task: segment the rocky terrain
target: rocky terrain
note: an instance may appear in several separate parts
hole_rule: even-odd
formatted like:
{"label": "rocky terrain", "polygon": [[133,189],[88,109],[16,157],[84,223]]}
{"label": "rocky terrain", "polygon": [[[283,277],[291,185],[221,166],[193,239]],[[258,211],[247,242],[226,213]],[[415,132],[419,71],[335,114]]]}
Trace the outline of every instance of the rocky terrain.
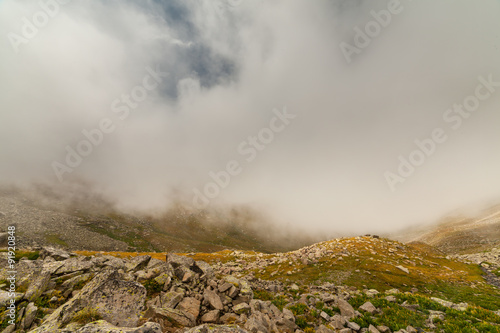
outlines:
{"label": "rocky terrain", "polygon": [[20,247],[54,246],[71,250],[136,251],[212,252],[229,248],[267,252],[287,251],[314,242],[311,238],[297,232],[282,230],[264,222],[252,211],[243,207],[234,207],[225,211],[205,211],[193,210],[180,204],[173,205],[165,212],[147,215],[143,212],[135,214],[127,213],[115,208],[115,204],[84,184],[68,184],[68,188],[61,188],[38,185],[26,189],[18,188],[0,187],[0,240],[8,225],[17,225],[17,242]]}
{"label": "rocky terrain", "polygon": [[486,251],[478,253],[462,255],[457,255],[453,257],[468,263],[480,265],[482,269],[486,274],[486,279],[490,284],[494,285],[500,289],[500,249],[494,248],[490,251]]}
{"label": "rocky terrain", "polygon": [[500,206],[497,205],[475,214],[457,214],[446,217],[434,224],[423,227],[412,228],[390,235],[390,237],[406,243],[411,242],[423,242],[432,246],[448,254],[458,254],[474,253],[491,250],[491,248],[500,247]]}
{"label": "rocky terrain", "polygon": [[[500,332],[500,290],[486,281],[478,263],[464,263],[465,258],[448,258],[424,245],[408,245],[374,236],[330,240],[290,252],[270,254],[255,252],[229,250],[213,253],[190,253],[182,255],[170,253],[135,253],[83,251],[72,253],[60,249],[46,248],[18,251],[16,266],[17,275],[15,301],[17,313],[14,325],[9,323],[9,275],[6,268],[0,271],[0,296],[2,333],[23,332],[44,333],[78,332],[83,333],[237,332],[324,332]],[[7,267],[4,258],[1,267]]]}

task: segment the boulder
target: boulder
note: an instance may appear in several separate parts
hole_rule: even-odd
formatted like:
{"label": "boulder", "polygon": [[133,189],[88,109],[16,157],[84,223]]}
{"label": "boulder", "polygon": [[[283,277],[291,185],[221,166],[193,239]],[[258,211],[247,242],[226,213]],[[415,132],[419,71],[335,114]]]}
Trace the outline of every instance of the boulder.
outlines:
{"label": "boulder", "polygon": [[251,307],[246,303],[241,303],[233,307],[233,311],[237,314],[249,313],[251,309]]}
{"label": "boulder", "polygon": [[359,307],[359,309],[367,312],[371,314],[374,314],[377,310],[375,306],[370,302],[367,302],[365,303]]}
{"label": "boulder", "polygon": [[184,312],[190,313],[196,319],[199,315],[201,302],[195,298],[191,297],[186,297],[178,304],[176,308]]}
{"label": "boulder", "polygon": [[320,325],[316,330],[317,333],[334,333],[334,331],[330,329],[323,325]]}
{"label": "boulder", "polygon": [[209,279],[212,279],[215,275],[213,268],[207,263],[203,261],[196,261],[191,269],[195,272]]}
{"label": "boulder", "polygon": [[125,267],[127,272],[135,272],[144,269],[148,264],[151,259],[151,256],[147,255],[143,255],[145,256],[138,256],[134,257],[125,263]]}
{"label": "boulder", "polygon": [[406,268],[400,265],[399,265],[395,267],[408,274],[409,274],[409,272],[408,268]]}
{"label": "boulder", "polygon": [[219,296],[213,291],[208,289],[205,289],[203,296],[205,301],[207,301],[210,305],[213,308],[217,310],[221,310],[223,309],[223,305],[221,300]]}
{"label": "boulder", "polygon": [[135,327],[137,323],[139,312],[142,310],[146,294],[145,288],[141,285],[135,282],[123,281],[119,280],[120,276],[118,272],[110,270],[104,270],[95,276],[91,281],[87,283],[79,293],[70,300],[58,308],[51,314],[45,318],[43,324],[31,333],[57,332],[57,329],[66,325],[71,321],[76,313],[85,308],[94,308],[106,319],[119,326]]}
{"label": "boulder", "polygon": [[46,270],[42,270],[40,273],[35,276],[33,280],[30,284],[24,296],[24,298],[30,302],[33,302],[39,298],[42,294],[42,293],[46,291],[49,284],[51,276],[50,272]]}
{"label": "boulder", "polygon": [[62,261],[70,258],[70,253],[61,249],[59,249],[51,247],[45,247],[39,252],[39,256],[42,260],[48,258],[46,257],[50,257],[57,261]]}
{"label": "boulder", "polygon": [[95,309],[102,315],[103,319],[117,326],[124,327],[132,327],[136,326],[139,318],[139,312],[145,307],[143,307],[147,292],[145,288],[139,283],[131,281],[125,281],[113,279],[105,283],[88,298],[89,306]]}
{"label": "boulder", "polygon": [[179,267],[182,266],[189,269],[193,266],[195,262],[192,258],[184,256],[177,255],[170,253],[166,255],[166,262],[170,264],[171,264],[174,269]]}
{"label": "boulder", "polygon": [[220,311],[218,310],[213,310],[204,314],[201,318],[201,322],[206,323],[217,323],[219,319],[220,315]]}
{"label": "boulder", "polygon": [[63,264],[53,272],[55,273],[53,274],[60,275],[71,273],[78,271],[83,271],[81,272],[89,271],[93,266],[93,262],[87,257],[72,257],[72,258],[62,261]]}
{"label": "boulder", "polygon": [[[0,290],[0,307],[6,307],[10,302],[11,298],[9,292],[2,290]],[[21,293],[15,293],[15,295],[14,299],[16,303],[23,298],[23,294]]]}
{"label": "boulder", "polygon": [[342,299],[339,298],[337,301],[339,309],[340,309],[341,313],[341,315],[346,317],[350,319],[351,318],[355,317],[355,311],[353,307],[346,301]]}
{"label": "boulder", "polygon": [[39,308],[35,306],[33,302],[32,302],[28,304],[26,308],[26,312],[24,316],[24,327],[27,328],[31,327],[32,324],[36,316],[36,314],[38,309]]}
{"label": "boulder", "polygon": [[190,313],[176,309],[168,308],[159,308],[152,306],[144,313],[144,317],[151,321],[159,323],[164,331],[166,327],[171,327],[172,325],[175,327],[192,327],[196,325],[196,318]]}
{"label": "boulder", "polygon": [[182,300],[184,296],[182,293],[172,291],[170,292],[164,293],[162,292],[160,296],[160,301],[161,307],[170,308],[175,308]]}
{"label": "boulder", "polygon": [[357,332],[358,331],[361,329],[360,325],[356,324],[358,323],[352,322],[347,322],[347,327]]}
{"label": "boulder", "polygon": [[13,324],[8,326],[0,333],[14,333],[16,328],[17,327]]}

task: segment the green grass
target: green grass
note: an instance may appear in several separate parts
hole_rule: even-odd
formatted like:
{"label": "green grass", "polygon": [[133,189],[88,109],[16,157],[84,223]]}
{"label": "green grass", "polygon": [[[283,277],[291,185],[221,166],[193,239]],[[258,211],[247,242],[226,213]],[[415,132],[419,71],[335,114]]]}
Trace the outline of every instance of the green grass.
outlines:
{"label": "green grass", "polygon": [[288,301],[285,296],[280,295],[276,297],[271,301],[280,311],[282,311],[284,307],[288,302]]}
{"label": "green grass", "polygon": [[[39,255],[39,251],[31,251],[17,250],[19,251],[15,251],[15,255],[14,259],[17,263],[21,258],[25,257],[30,260],[34,260],[38,259]],[[8,252],[7,249],[0,249],[0,252]]]}
{"label": "green grass", "polygon": [[159,293],[163,290],[163,286],[161,285],[153,279],[154,280],[148,280],[142,284],[146,288],[148,296],[151,296],[155,294]]}
{"label": "green grass", "polygon": [[425,287],[430,290],[432,295],[433,296],[446,299],[455,303],[466,302],[471,305],[478,306],[490,310],[496,310],[500,309],[500,295],[499,290],[489,285],[483,285],[474,288],[465,284],[455,283],[445,283],[441,282],[439,283],[429,284]]}
{"label": "green grass", "polygon": [[102,317],[98,312],[97,310],[89,307],[86,307],[75,314],[72,319],[71,322],[75,322],[79,323],[83,325],[102,319]]}
{"label": "green grass", "polygon": [[[375,289],[381,292],[394,288],[405,292],[415,288],[428,295],[446,299],[456,303],[464,302],[487,309],[491,310],[500,308],[500,290],[484,283],[484,274],[478,265],[471,265],[456,261],[446,259],[439,253],[425,245],[419,244],[402,245],[388,240],[373,241],[371,251],[364,249],[361,245],[356,247],[352,239],[347,240],[341,239],[340,244],[351,245],[357,253],[338,260],[338,255],[321,257],[315,264],[304,265],[299,261],[291,259],[293,265],[278,262],[263,268],[254,270],[255,276],[265,280],[280,280],[286,283],[296,283],[301,289],[306,284],[320,285],[327,282],[355,287],[359,289]],[[394,256],[390,259],[394,263],[388,263],[387,256],[384,246],[398,247],[398,256]],[[395,267],[398,263],[410,269],[410,274],[401,271]],[[293,270],[292,275],[288,274],[289,270]]]}
{"label": "green grass", "polygon": [[295,316],[302,315],[308,312],[309,308],[307,305],[303,304],[296,304],[294,305],[288,308],[290,309]]}
{"label": "green grass", "polygon": [[[369,298],[365,295],[360,295],[350,299],[349,303],[356,309],[367,301],[371,301],[373,305],[381,310],[383,314],[374,315],[361,311],[362,316],[352,319],[362,327],[368,327],[370,324],[375,326],[380,325],[386,325],[393,331],[406,328],[409,325],[424,328],[430,310],[439,311],[443,312],[445,316],[445,321],[435,320],[434,323],[439,329],[446,333],[473,332],[492,332],[499,333],[500,326],[494,326],[500,324],[500,317],[490,310],[475,306],[470,307],[465,311],[459,311],[445,307],[425,296],[406,293],[406,294],[396,294],[397,303],[388,302],[383,294],[379,295],[374,298]],[[417,311],[411,311],[399,305],[404,302],[411,304],[418,304]]]}
{"label": "green grass", "polygon": [[49,235],[45,235],[45,240],[51,244],[53,244],[58,245],[64,247],[68,247],[68,246],[67,242],[62,239],[59,235],[53,234],[47,234]]}
{"label": "green grass", "polygon": [[257,290],[253,290],[254,294],[254,298],[257,299],[264,301],[272,301],[275,299],[275,295],[270,292],[267,291],[262,289],[255,289]]}

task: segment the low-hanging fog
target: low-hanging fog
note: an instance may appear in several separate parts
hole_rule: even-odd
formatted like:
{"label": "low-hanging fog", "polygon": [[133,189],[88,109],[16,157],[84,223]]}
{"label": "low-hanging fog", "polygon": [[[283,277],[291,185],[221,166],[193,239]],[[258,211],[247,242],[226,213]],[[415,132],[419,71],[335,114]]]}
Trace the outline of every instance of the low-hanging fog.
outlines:
{"label": "low-hanging fog", "polygon": [[[247,205],[268,215],[271,221],[331,232],[384,232],[434,220],[456,208],[500,203],[500,34],[500,1],[434,0],[402,1],[345,0],[319,1],[279,0],[251,0],[63,1],[28,1],[0,0],[0,184],[23,185],[41,182],[63,187],[83,179],[115,202],[120,209],[147,212],[165,209],[174,200],[218,206]],[[212,175],[217,174],[222,185],[215,185]],[[94,145],[90,141],[84,133],[94,133]],[[358,32],[369,28],[373,37]],[[453,107],[465,103],[470,110]]]}

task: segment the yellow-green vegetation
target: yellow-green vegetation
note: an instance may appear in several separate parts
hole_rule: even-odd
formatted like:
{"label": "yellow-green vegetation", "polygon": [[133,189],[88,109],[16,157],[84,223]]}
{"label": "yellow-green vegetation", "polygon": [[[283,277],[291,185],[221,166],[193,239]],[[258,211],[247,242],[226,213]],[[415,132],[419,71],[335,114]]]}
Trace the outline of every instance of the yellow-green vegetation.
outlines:
{"label": "yellow-green vegetation", "polygon": [[[130,258],[139,256],[148,255],[153,258],[161,260],[165,260],[167,253],[165,252],[133,252],[111,251],[74,251],[76,254],[84,256],[107,255],[114,256],[120,258]],[[235,259],[235,257],[230,250],[223,250],[223,251],[211,253],[177,253],[179,254],[188,256],[192,258],[197,261],[201,260],[213,264],[217,262],[227,262]],[[255,255],[257,252],[250,251],[242,252],[242,253]]]}
{"label": "yellow-green vegetation", "polygon": [[[479,266],[466,264],[458,261],[446,259],[443,255],[423,244],[405,244],[383,239],[375,239],[368,237],[356,237],[325,242],[314,245],[329,253],[307,264],[294,258],[293,252],[289,253],[286,260],[277,261],[273,264],[254,270],[255,277],[270,280],[275,280],[302,285],[314,284],[318,285],[328,282],[350,286],[360,289],[366,288],[381,291],[397,288],[403,291],[409,291],[413,288],[417,288],[420,292],[458,302],[465,301],[489,309],[498,309],[500,305],[500,291],[484,282],[483,273]],[[408,269],[408,274],[395,266],[402,266]]]}
{"label": "yellow-green vegetation", "polygon": [[5,314],[6,314],[6,310],[5,309],[1,311],[0,312],[0,318],[4,318],[2,322],[0,322],[0,330],[2,330],[9,326],[9,322],[8,322],[10,318],[6,317]]}
{"label": "yellow-green vegetation", "polygon": [[[15,253],[14,260],[17,262],[22,258],[24,257],[30,260],[34,260],[38,259],[39,255],[39,251],[35,251],[17,250],[19,251],[15,251]],[[0,249],[0,252],[9,252],[5,249]]]}
{"label": "yellow-green vegetation", "polygon": [[96,309],[89,307],[87,307],[77,312],[73,317],[71,321],[79,323],[83,325],[92,322],[102,319],[102,317]]}
{"label": "yellow-green vegetation", "polygon": [[[439,330],[448,333],[471,332],[500,332],[500,317],[493,312],[479,307],[470,307],[465,311],[460,311],[448,308],[422,295],[416,295],[407,293],[396,295],[397,302],[390,302],[385,299],[385,295],[380,294],[373,298],[369,298],[365,295],[356,296],[348,301],[354,308],[358,308],[363,304],[368,301],[381,310],[381,314],[372,315],[361,310],[362,316],[352,320],[357,323],[362,327],[367,327],[370,325],[386,325],[393,331],[406,328],[409,325],[416,327],[424,327],[425,321],[428,317],[431,311],[441,311],[446,319],[442,321],[435,318],[434,323]],[[419,306],[414,310],[410,310],[400,305],[404,302],[411,305],[415,304]]]}
{"label": "yellow-green vegetation", "polygon": [[130,252],[112,251],[108,252],[104,251],[74,251],[76,254],[84,256],[107,255],[116,256],[114,257],[123,258],[129,258],[146,255],[150,255],[153,259],[154,258],[161,260],[165,260],[166,256],[166,252]]}
{"label": "yellow-green vegetation", "polygon": [[55,244],[63,247],[67,247],[68,246],[67,242],[62,239],[59,235],[53,234],[47,234],[49,235],[45,235],[45,239],[51,244]]}
{"label": "yellow-green vegetation", "polygon": [[163,285],[160,285],[157,281],[153,280],[148,280],[142,284],[146,288],[148,296],[150,297],[161,292],[163,289]]}
{"label": "yellow-green vegetation", "polygon": [[[472,265],[448,259],[441,253],[422,243],[404,244],[394,241],[369,237],[353,237],[340,239],[319,243],[312,246],[312,250],[323,249],[325,254],[307,264],[298,259],[298,251],[281,254],[266,254],[250,251],[232,251],[228,250],[212,253],[194,253],[184,254],[196,260],[202,260],[211,264],[233,262],[242,259],[249,263],[259,260],[274,260],[274,263],[253,270],[253,274],[258,278],[269,280],[279,280],[287,284],[296,283],[303,292],[306,285],[313,284],[319,285],[327,282],[359,288],[375,289],[382,292],[396,287],[402,291],[410,291],[413,287],[425,294],[446,299],[456,303],[464,301],[487,309],[496,310],[500,307],[500,290],[485,283],[482,271],[478,265]],[[107,254],[123,258],[145,255],[164,260],[167,253],[141,252],[117,252],[75,251],[79,254],[84,255]],[[409,274],[397,268],[399,265],[409,269]]]}

